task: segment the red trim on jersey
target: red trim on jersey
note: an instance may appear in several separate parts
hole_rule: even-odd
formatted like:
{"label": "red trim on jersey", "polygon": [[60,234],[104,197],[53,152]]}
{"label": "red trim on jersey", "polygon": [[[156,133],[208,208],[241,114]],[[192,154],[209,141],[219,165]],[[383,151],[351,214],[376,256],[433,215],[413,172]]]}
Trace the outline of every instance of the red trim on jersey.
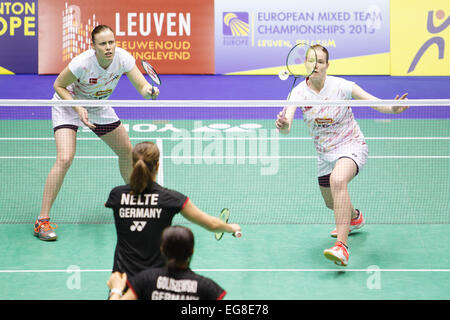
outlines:
{"label": "red trim on jersey", "polygon": [[181,210],[183,210],[189,200],[189,197],[187,197],[181,208]]}
{"label": "red trim on jersey", "polygon": [[132,291],[136,297],[138,300],[139,298],[139,297],[134,289],[128,280],[127,278],[127,285]]}
{"label": "red trim on jersey", "polygon": [[227,293],[225,290],[219,295],[219,297],[215,300],[222,300]]}

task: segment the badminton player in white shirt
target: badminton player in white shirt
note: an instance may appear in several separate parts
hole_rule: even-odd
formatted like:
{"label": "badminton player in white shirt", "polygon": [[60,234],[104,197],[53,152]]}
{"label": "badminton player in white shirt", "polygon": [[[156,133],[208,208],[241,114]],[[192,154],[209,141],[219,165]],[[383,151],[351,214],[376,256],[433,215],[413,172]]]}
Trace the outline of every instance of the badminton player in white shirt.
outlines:
{"label": "badminton player in white shirt", "polygon": [[[46,180],[40,214],[34,226],[34,233],[40,240],[53,240],[57,238],[55,231],[56,225],[49,222],[49,214],[52,206],[74,157],[76,148],[76,135],[79,126],[87,126],[108,145],[119,158],[119,167],[122,178],[127,184],[132,168],[132,161],[131,156],[132,146],[127,133],[112,107],[68,107],[58,106],[56,102],[52,110],[52,119],[57,153],[56,160]],[[105,25],[98,25],[92,32],[92,48],[75,57],[59,75],[53,84],[55,92],[53,100],[107,99],[111,95],[124,72],[138,92],[147,100],[160,94],[158,88],[152,88],[138,68],[132,55],[120,48],[116,48],[115,36],[111,28]]]}
{"label": "badminton player in white shirt", "polygon": [[[315,106],[313,107],[301,107],[303,118],[308,128],[318,154],[318,179],[321,193],[327,207],[334,211],[336,225],[336,229],[331,232],[331,236],[338,238],[333,247],[324,251],[325,257],[344,267],[348,264],[349,254],[347,243],[348,234],[352,231],[361,228],[365,222],[362,213],[353,207],[348,193],[347,184],[364,168],[368,155],[368,148],[363,135],[350,107]],[[378,100],[378,98],[368,93],[353,82],[326,74],[329,66],[328,57],[328,51],[322,45],[316,45],[312,47],[316,52],[317,64],[313,73],[293,89],[289,100]],[[286,109],[285,117],[281,111],[276,119],[276,127],[284,134],[289,134],[297,107],[291,106]],[[403,106],[388,106],[386,107],[373,107],[378,111],[384,113],[401,113],[409,107]],[[406,99],[407,93],[400,97],[397,95],[395,99]]]}

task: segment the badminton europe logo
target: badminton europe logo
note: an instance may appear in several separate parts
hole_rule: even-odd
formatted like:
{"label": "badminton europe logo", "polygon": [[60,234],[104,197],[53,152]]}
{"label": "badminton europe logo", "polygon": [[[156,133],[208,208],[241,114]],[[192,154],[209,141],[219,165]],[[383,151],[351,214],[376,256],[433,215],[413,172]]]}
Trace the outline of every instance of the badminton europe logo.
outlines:
{"label": "badminton europe logo", "polygon": [[235,45],[233,46],[248,45],[248,38],[250,30],[249,25],[249,14],[246,12],[223,12],[223,25],[224,45]]}
{"label": "badminton europe logo", "polygon": [[223,13],[224,19],[223,17],[224,26],[223,33],[224,35],[243,36],[249,36],[249,24],[248,13],[244,12],[239,12],[237,13]]}
{"label": "badminton europe logo", "polygon": [[[444,59],[445,41],[444,37],[438,36],[434,36],[426,41],[421,47],[416,54],[408,70],[408,73],[414,71],[418,63],[427,50],[434,44],[436,44],[438,48],[438,60]],[[436,13],[432,10],[428,11],[427,24],[427,31],[431,34],[437,34],[445,30],[450,24],[450,15],[439,26],[435,26],[434,17],[435,17],[439,20],[443,20],[445,16],[445,12],[442,10],[437,10]]]}

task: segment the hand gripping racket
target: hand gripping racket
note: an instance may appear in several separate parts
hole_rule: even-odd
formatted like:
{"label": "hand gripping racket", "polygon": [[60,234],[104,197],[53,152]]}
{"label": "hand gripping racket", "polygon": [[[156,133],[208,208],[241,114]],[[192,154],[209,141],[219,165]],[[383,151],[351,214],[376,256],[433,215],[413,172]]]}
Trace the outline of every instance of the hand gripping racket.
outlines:
{"label": "hand gripping racket", "polygon": [[[219,216],[219,219],[226,223],[228,222],[230,216],[230,212],[228,208],[223,208]],[[218,242],[223,236],[224,232],[217,232],[219,233],[215,233],[215,238]],[[242,235],[243,234],[239,231],[236,232],[232,235],[237,238],[240,238]]]}
{"label": "hand gripping racket", "polygon": [[[289,52],[286,59],[286,66],[287,70],[294,78],[292,86],[287,99],[289,100],[292,91],[298,78],[303,77],[307,78],[313,73],[316,67],[317,63],[317,57],[316,52],[311,46],[300,43],[291,48]],[[285,79],[287,73],[285,69],[280,72],[280,79]],[[285,117],[287,107],[284,107],[282,113],[282,117]]]}
{"label": "hand gripping racket", "polygon": [[151,65],[151,64],[144,60],[142,60],[141,63],[143,68],[149,76],[152,82],[152,99],[156,99],[156,97],[154,95],[155,91],[154,90],[154,86],[155,84],[159,86],[161,85],[161,81],[158,74],[155,70]]}

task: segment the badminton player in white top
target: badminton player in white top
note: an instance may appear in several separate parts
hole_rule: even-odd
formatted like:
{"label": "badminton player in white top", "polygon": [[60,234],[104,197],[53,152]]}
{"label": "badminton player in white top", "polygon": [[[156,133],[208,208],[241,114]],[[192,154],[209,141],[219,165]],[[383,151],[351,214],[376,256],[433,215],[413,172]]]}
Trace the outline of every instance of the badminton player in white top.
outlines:
{"label": "badminton player in white top", "polygon": [[[132,161],[131,156],[132,146],[126,131],[112,107],[66,107],[58,106],[56,102],[52,112],[53,127],[57,153],[56,160],[46,180],[40,214],[34,226],[34,233],[40,240],[55,240],[57,236],[54,230],[56,226],[52,226],[49,221],[49,213],[63,182],[65,176],[74,158],[76,146],[76,135],[79,126],[87,126],[108,145],[119,158],[119,167],[122,178],[127,184],[132,168]],[[98,25],[92,32],[92,48],[75,57],[59,75],[53,84],[55,92],[53,100],[106,99],[112,94],[121,76],[125,73],[135,88],[147,100],[160,94],[158,88],[152,88],[138,68],[132,55],[120,48],[116,48],[115,36],[111,28],[105,25]]]}
{"label": "badminton player in white top", "polygon": [[[347,266],[349,257],[347,243],[348,233],[363,226],[364,220],[361,212],[353,207],[348,192],[347,185],[358,173],[363,168],[368,156],[368,149],[363,135],[350,107],[316,106],[312,107],[301,107],[304,119],[315,145],[318,156],[318,179],[321,193],[327,207],[334,211],[336,227],[330,234],[338,239],[332,248],[323,251],[325,256],[339,265]],[[312,47],[316,51],[317,63],[314,72],[297,86],[293,90],[290,96],[290,100],[348,100],[352,99],[365,100],[378,100],[378,98],[368,93],[353,82],[340,78],[327,75],[327,70],[329,66],[328,57],[328,51],[322,45],[316,45]],[[288,106],[285,115],[281,112],[277,115],[276,126],[282,134],[288,134],[292,125],[297,106]],[[409,107],[403,106],[388,106],[386,107],[374,107],[378,112],[395,114],[402,112]],[[407,93],[400,97],[397,95],[395,99],[406,99]]]}

